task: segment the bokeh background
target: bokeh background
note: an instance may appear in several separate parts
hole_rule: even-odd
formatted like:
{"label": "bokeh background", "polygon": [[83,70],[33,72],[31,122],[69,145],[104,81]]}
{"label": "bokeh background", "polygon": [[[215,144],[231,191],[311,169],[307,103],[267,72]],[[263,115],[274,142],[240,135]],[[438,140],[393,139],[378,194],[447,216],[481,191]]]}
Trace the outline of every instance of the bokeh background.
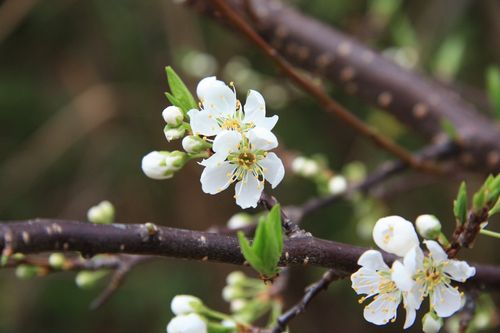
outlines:
{"label": "bokeh background", "polygon": [[[170,181],[154,181],[145,177],[140,170],[141,157],[152,150],[179,149],[180,143],[166,143],[161,112],[167,103],[163,94],[168,88],[164,71],[166,65],[172,65],[193,89],[201,77],[214,74],[227,81],[234,81],[242,97],[250,87],[265,95],[269,114],[277,114],[281,117],[275,131],[285,149],[308,156],[321,153],[334,171],[341,172],[350,162],[359,161],[366,170],[370,170],[389,157],[341,123],[322,112],[314,102],[292,87],[253,46],[219,26],[168,0],[135,1],[131,0],[8,0],[0,2],[0,220],[48,217],[85,220],[87,208],[104,199],[112,201],[117,209],[117,221],[125,223],[153,222],[174,227],[204,230],[214,225],[223,226],[238,209],[229,190],[214,197],[202,193],[199,182],[201,167],[195,163],[189,164]],[[500,60],[500,7],[497,1],[448,0],[438,1],[358,0],[350,1],[302,0],[289,2],[306,12],[356,37],[408,68],[425,73],[456,89],[485,113],[492,113],[492,106],[485,91],[486,69]],[[97,311],[87,310],[91,301],[105,285],[105,281],[92,290],[80,290],[75,286],[73,273],[64,273],[26,281],[17,279],[11,270],[0,271],[0,332],[121,332],[162,332],[171,317],[169,302],[174,295],[184,293],[197,295],[213,308],[228,309],[220,295],[225,275],[236,268],[228,265],[203,263],[165,259],[140,266],[133,270],[124,286],[107,304]],[[421,213],[434,213],[444,222],[446,231],[452,230],[452,202],[461,177],[466,177],[472,190],[478,187],[481,178],[473,175],[439,178],[410,173],[392,180],[372,193],[374,198],[340,202],[308,218],[305,227],[318,237],[362,245],[372,246],[368,233],[376,219],[385,214],[398,214],[412,220]],[[293,322],[292,332],[352,332],[401,331],[402,323],[380,329],[362,320],[362,309],[347,280],[335,284],[312,304],[306,313]],[[391,117],[327,84],[333,96],[364,120],[411,149],[422,147],[422,141]],[[318,194],[314,183],[288,172],[284,182],[273,192],[285,205],[298,204]],[[319,277],[321,269],[294,268],[286,297],[288,306],[300,298],[304,287]],[[463,251],[464,258],[499,264],[498,243],[481,235],[474,250]],[[411,331],[420,331],[418,322]]]}

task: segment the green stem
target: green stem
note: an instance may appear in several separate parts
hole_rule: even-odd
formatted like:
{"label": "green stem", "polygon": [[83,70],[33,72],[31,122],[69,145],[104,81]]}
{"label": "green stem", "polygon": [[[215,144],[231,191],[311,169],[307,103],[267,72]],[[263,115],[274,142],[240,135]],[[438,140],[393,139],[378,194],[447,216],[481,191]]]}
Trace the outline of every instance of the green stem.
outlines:
{"label": "green stem", "polygon": [[499,239],[500,239],[500,233],[491,231],[490,230],[482,229],[480,231],[481,234],[485,235]]}

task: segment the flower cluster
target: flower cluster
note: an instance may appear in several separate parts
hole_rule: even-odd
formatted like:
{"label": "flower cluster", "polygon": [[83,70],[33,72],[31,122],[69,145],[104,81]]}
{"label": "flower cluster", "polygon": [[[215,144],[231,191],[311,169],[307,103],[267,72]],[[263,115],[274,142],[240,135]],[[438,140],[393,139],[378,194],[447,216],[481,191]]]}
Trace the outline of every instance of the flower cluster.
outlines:
{"label": "flower cluster", "polygon": [[256,207],[266,179],[274,189],[284,177],[284,167],[282,162],[272,150],[278,146],[277,137],[271,132],[278,120],[278,116],[266,117],[264,97],[259,93],[250,89],[244,106],[238,101],[233,85],[229,86],[214,77],[209,77],[200,81],[196,90],[200,103],[200,109],[183,110],[176,106],[169,106],[163,112],[163,118],[167,124],[164,131],[167,141],[183,138],[182,146],[186,153],[178,151],[171,152],[155,151],[145,156],[142,161],[142,169],[147,176],[154,179],[169,179],[190,159],[204,157],[200,164],[205,167],[201,176],[202,189],[205,193],[217,194],[235,183],[235,198],[238,205],[243,208]]}
{"label": "flower cluster", "polygon": [[[402,301],[406,312],[406,320],[403,328],[409,328],[415,321],[416,313],[425,298],[429,297],[430,311],[423,317],[423,326],[424,332],[437,332],[442,325],[442,318],[449,317],[460,309],[463,305],[463,294],[451,284],[453,281],[462,283],[475,274],[475,269],[463,261],[450,259],[439,243],[433,240],[424,240],[429,253],[424,253],[420,247],[418,238],[412,223],[398,216],[390,216],[378,220],[373,230],[373,238],[378,247],[383,250],[399,257],[393,264],[391,268],[384,262],[382,254],[375,250],[368,250],[359,258],[358,264],[362,267],[351,276],[352,286],[356,293],[365,296],[361,298],[360,303],[371,297],[372,302],[365,307],[364,316],[366,320],[377,325],[383,325],[395,320],[397,307]],[[435,231],[438,227],[435,221],[428,217],[421,219],[419,230],[426,231]]]}

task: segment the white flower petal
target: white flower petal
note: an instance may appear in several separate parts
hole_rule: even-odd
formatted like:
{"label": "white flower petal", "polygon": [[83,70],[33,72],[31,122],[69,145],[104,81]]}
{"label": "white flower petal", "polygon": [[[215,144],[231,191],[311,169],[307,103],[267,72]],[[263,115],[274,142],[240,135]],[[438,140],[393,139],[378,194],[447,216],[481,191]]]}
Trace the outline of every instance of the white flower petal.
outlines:
{"label": "white flower petal", "polygon": [[406,311],[406,316],[404,326],[403,328],[405,329],[410,327],[411,326],[412,326],[415,321],[416,317],[416,309],[408,304],[405,300],[405,297],[403,297],[404,306]]}
{"label": "white flower petal", "polygon": [[256,127],[258,127],[266,129],[270,131],[274,128],[279,119],[280,118],[276,115],[275,115],[271,117],[265,117],[257,119],[252,122],[255,126]]}
{"label": "white flower petal", "polygon": [[420,247],[416,246],[411,249],[408,252],[405,256],[403,260],[403,262],[407,270],[413,275],[420,269],[423,267],[424,254]]}
{"label": "white flower petal", "polygon": [[263,190],[263,185],[253,174],[247,173],[247,175],[240,181],[236,184],[235,188],[235,192],[236,202],[241,208],[245,209],[251,207],[256,208],[257,204]]}
{"label": "white flower petal", "polygon": [[268,153],[266,157],[257,163],[263,168],[263,170],[265,179],[272,185],[272,188],[275,188],[282,180],[284,176],[285,170],[282,162],[275,153]]}
{"label": "white flower petal", "polygon": [[465,261],[451,260],[445,265],[443,271],[453,280],[461,282],[465,282],[469,278],[475,275],[476,271],[474,267],[469,266]]}
{"label": "white flower petal", "polygon": [[373,230],[373,238],[378,247],[388,252],[402,257],[411,249],[419,244],[419,240],[412,223],[399,216],[389,216],[380,219],[377,221]]}
{"label": "white flower petal", "polygon": [[217,134],[214,140],[213,145],[213,151],[217,153],[222,153],[226,155],[226,156],[230,153],[237,151],[240,144],[242,140],[242,135],[236,131],[232,131],[224,130]]}
{"label": "white flower petal", "polygon": [[397,313],[397,308],[401,300],[401,291],[394,291],[396,292],[381,294],[376,296],[374,300],[370,304],[365,307],[364,312],[364,318],[368,321],[374,324],[378,325],[382,325],[386,324],[391,320],[396,317]]}
{"label": "white flower petal", "polygon": [[190,119],[190,123],[193,134],[197,135],[212,136],[217,135],[221,131],[220,127],[212,114],[206,111],[201,111],[193,109],[188,112]]}
{"label": "white flower petal", "polygon": [[276,124],[278,120],[278,116],[269,117],[269,118],[265,116],[265,103],[264,99],[261,94],[254,90],[250,90],[248,95],[243,109],[245,114],[244,121],[246,123],[252,124],[256,127],[260,127],[264,128],[268,130],[272,130]]}
{"label": "white flower petal", "polygon": [[351,275],[351,280],[352,284],[351,286],[358,295],[364,294],[368,297],[372,296],[379,293],[379,287],[382,279],[380,275],[374,270],[368,268],[362,267],[360,269]]}
{"label": "white flower petal", "polygon": [[384,262],[382,255],[379,251],[373,250],[367,250],[360,256],[357,262],[360,266],[376,271],[383,270],[389,270],[389,266]]}
{"label": "white flower petal", "polygon": [[277,147],[278,143],[276,136],[270,131],[263,128],[254,128],[249,131],[247,135],[250,143],[252,144],[252,148],[256,150],[263,150],[267,151]]}
{"label": "white flower petal", "polygon": [[197,94],[203,105],[204,110],[208,111],[217,117],[222,116],[228,116],[233,115],[236,111],[236,96],[235,92],[222,81],[218,80],[214,77],[209,77],[200,81],[197,87]]}
{"label": "white flower petal", "polygon": [[448,256],[442,247],[435,241],[429,240],[424,241],[424,242],[430,253],[430,255],[436,263],[439,263],[448,259]]}
{"label": "white flower petal", "polygon": [[410,291],[416,282],[412,279],[412,275],[401,262],[396,260],[392,266],[392,270],[391,278],[398,288],[402,291]]}
{"label": "white flower petal", "polygon": [[210,166],[212,167],[220,165],[225,161],[228,155],[226,152],[226,154],[222,153],[216,153],[207,159],[205,159],[198,163],[204,166]]}
{"label": "white flower petal", "polygon": [[431,304],[439,317],[449,317],[457,311],[462,307],[462,296],[458,290],[450,286],[448,286],[443,283],[436,286],[433,291],[430,297]]}
{"label": "white flower petal", "polygon": [[215,194],[220,192],[225,189],[229,186],[231,177],[236,168],[236,167],[228,162],[223,162],[219,165],[213,166],[208,166],[203,170],[200,181],[201,181],[202,187],[203,192],[211,194]]}

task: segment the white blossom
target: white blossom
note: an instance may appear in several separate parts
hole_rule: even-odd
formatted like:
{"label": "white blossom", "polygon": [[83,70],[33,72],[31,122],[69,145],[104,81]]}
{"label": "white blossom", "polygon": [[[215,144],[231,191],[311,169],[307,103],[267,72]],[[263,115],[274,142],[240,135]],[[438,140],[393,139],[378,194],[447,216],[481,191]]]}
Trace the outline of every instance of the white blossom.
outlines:
{"label": "white blossom", "polygon": [[197,314],[193,313],[189,313],[191,314],[177,316],[172,319],[167,326],[166,331],[168,333],[207,333],[208,331],[207,325],[203,318]]}
{"label": "white blossom", "polygon": [[433,215],[426,214],[418,216],[415,222],[416,228],[418,232],[422,237],[430,239],[436,238],[441,231],[441,224],[439,220]]}
{"label": "white blossom", "polygon": [[143,171],[149,178],[156,179],[167,179],[172,177],[174,173],[180,169],[184,165],[186,158],[186,154],[178,151],[169,152],[165,151],[153,151],[143,157],[141,165]]}
{"label": "white blossom", "polygon": [[185,137],[184,137],[182,141],[182,146],[184,150],[188,153],[195,154],[200,152],[203,150],[208,148],[207,142],[197,136],[189,135]]}
{"label": "white blossom", "polygon": [[422,322],[422,328],[423,332],[428,333],[437,333],[441,328],[443,324],[443,320],[441,318],[437,317],[437,318],[430,312],[423,317]]}
{"label": "white blossom", "polygon": [[411,249],[419,244],[419,240],[412,223],[399,216],[390,216],[379,219],[375,224],[372,235],[374,240],[378,247],[385,251],[396,255],[402,257]]}
{"label": "white blossom", "polygon": [[197,308],[202,305],[202,301],[198,298],[190,295],[177,295],[172,299],[171,304],[171,308],[172,312],[176,315],[182,315],[191,313],[196,312]]}
{"label": "white blossom", "polygon": [[413,324],[417,307],[412,300],[407,298],[408,295],[400,290],[398,285],[393,280],[393,275],[401,275],[398,279],[408,284],[411,289],[412,282],[405,270],[400,269],[401,263],[397,260],[393,265],[392,271],[384,261],[380,252],[375,250],[368,250],[359,257],[358,263],[361,267],[358,271],[351,275],[352,287],[358,295],[366,295],[360,299],[360,303],[370,298],[374,299],[364,308],[364,318],[368,321],[377,325],[383,325],[395,320],[397,313],[397,309],[402,300],[406,311],[405,329]]}
{"label": "white blossom", "polygon": [[169,106],[163,110],[162,115],[166,123],[174,127],[177,127],[182,124],[183,119],[184,117],[182,112],[181,109],[175,106]]}
{"label": "white blossom", "polygon": [[176,140],[182,138],[185,134],[185,128],[181,127],[172,127],[169,125],[167,125],[164,129],[164,133],[167,140],[168,141]]}
{"label": "white blossom", "polygon": [[237,99],[235,91],[228,86],[222,81],[216,79],[216,77],[209,77],[200,81],[197,87],[197,93],[202,105],[202,110],[193,109],[188,112],[191,128],[195,135],[201,135],[209,137],[217,135],[223,131],[237,131],[244,133],[253,128],[261,128],[267,131],[271,131],[278,120],[278,116],[268,117],[265,116],[265,101],[261,94],[253,90],[249,90],[244,107]]}
{"label": "white blossom", "polygon": [[346,178],[340,175],[336,175],[336,176],[331,177],[329,181],[328,182],[328,188],[330,193],[333,194],[339,194],[345,192],[347,188],[347,183]]}
{"label": "white blossom", "polygon": [[278,146],[277,138],[268,130],[258,127],[251,129],[244,137],[239,131],[223,130],[215,138],[212,149],[216,153],[200,163],[206,167],[201,176],[202,189],[205,193],[216,194],[227,188],[231,183],[236,183],[235,190],[236,203],[243,208],[256,207],[266,179],[274,189],[281,181],[284,175],[284,167],[277,155],[268,151]]}
{"label": "white blossom", "polygon": [[452,280],[463,283],[469,278],[475,275],[475,268],[470,266],[466,262],[447,258],[449,257],[437,241],[428,240],[424,242],[429,251],[429,255],[424,255],[423,251],[417,246],[411,249],[404,258],[404,267],[414,279],[416,284],[409,292],[413,294],[415,298],[423,299],[428,296],[430,300],[430,309],[436,313],[440,317],[449,317],[457,311],[463,306],[463,295],[457,288],[451,285]]}
{"label": "white blossom", "polygon": [[311,177],[318,173],[320,169],[319,165],[316,161],[302,156],[297,156],[292,162],[292,168],[293,172],[304,177]]}

